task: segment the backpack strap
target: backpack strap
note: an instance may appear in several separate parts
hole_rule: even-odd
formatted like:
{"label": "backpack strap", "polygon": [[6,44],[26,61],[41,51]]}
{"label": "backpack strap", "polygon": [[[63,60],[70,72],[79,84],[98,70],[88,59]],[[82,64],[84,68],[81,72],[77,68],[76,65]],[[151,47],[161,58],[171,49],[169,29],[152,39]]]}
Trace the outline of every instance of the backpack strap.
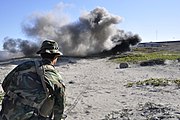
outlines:
{"label": "backpack strap", "polygon": [[55,102],[54,99],[52,99],[53,96],[51,94],[49,89],[48,91],[48,88],[45,82],[44,74],[44,70],[43,65],[41,65],[39,61],[34,61],[35,63],[36,70],[37,74],[41,77],[41,82],[45,91],[46,95],[46,98],[38,105],[38,109],[36,110],[38,110],[38,114],[39,114],[44,117],[52,118],[53,116],[53,111],[52,111],[54,103]]}
{"label": "backpack strap", "polygon": [[40,65],[40,62],[36,60],[34,61],[37,74],[40,76],[41,82],[45,91],[46,95],[46,99],[49,95],[49,93],[47,89],[47,88],[44,77],[44,70],[43,65]]}

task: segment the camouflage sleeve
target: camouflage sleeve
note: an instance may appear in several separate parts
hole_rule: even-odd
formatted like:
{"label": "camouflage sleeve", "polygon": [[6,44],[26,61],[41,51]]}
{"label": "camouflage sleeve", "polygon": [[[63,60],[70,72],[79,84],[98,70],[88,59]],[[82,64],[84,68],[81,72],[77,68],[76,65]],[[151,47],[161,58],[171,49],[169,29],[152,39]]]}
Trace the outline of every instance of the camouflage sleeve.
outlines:
{"label": "camouflage sleeve", "polygon": [[61,83],[62,79],[58,72],[54,69],[45,69],[45,78],[47,86],[50,86],[53,91],[53,92],[55,99],[55,104],[53,109],[54,111],[55,120],[59,120],[61,117],[63,113],[65,105],[65,87],[63,83],[62,82]]}
{"label": "camouflage sleeve", "polygon": [[55,120],[59,120],[61,117],[64,111],[65,105],[65,89],[62,85],[62,87],[59,87],[55,85],[55,92],[56,90],[55,94],[56,98],[55,101],[54,112]]}

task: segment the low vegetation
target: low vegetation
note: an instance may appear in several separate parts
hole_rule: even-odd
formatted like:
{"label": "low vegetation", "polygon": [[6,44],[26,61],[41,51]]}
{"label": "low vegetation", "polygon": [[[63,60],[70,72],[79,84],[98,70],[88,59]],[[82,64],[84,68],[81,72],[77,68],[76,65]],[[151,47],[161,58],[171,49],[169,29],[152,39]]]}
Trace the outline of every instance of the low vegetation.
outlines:
{"label": "low vegetation", "polygon": [[126,87],[141,86],[162,86],[173,85],[174,84],[178,86],[179,88],[180,86],[180,79],[172,80],[171,80],[164,78],[151,78],[146,80],[134,82],[130,82],[125,85]]}
{"label": "low vegetation", "polygon": [[118,63],[126,62],[131,63],[137,63],[143,61],[158,59],[165,60],[176,60],[180,58],[180,52],[164,51],[159,50],[150,48],[135,48],[137,49],[133,50],[133,52],[117,55],[116,57],[110,59]]}

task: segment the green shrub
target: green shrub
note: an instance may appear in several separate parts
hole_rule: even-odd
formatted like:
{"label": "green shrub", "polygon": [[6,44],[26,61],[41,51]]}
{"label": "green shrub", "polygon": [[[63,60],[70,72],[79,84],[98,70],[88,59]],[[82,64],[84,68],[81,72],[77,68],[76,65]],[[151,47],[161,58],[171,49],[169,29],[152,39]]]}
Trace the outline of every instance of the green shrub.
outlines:
{"label": "green shrub", "polygon": [[178,86],[180,87],[180,79],[176,79],[178,80],[174,80],[174,83]]}
{"label": "green shrub", "polygon": [[178,60],[176,59],[180,58],[180,54],[174,53],[157,52],[156,52],[151,52],[153,53],[131,53],[124,55],[120,55],[112,60],[118,63],[125,62],[133,63],[137,63],[143,61],[155,59],[170,60]]}
{"label": "green shrub", "polygon": [[141,86],[163,86],[172,85],[174,82],[179,88],[180,84],[180,80],[179,79],[173,80],[169,80],[165,78],[151,78],[146,80],[134,82],[130,82],[125,85],[126,87]]}

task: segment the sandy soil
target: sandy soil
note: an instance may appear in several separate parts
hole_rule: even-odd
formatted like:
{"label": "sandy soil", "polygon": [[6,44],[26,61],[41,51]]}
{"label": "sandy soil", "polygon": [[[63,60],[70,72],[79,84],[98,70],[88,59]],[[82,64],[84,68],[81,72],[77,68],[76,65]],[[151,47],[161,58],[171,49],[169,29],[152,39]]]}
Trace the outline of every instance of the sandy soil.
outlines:
{"label": "sandy soil", "polygon": [[[65,112],[68,116],[65,120],[148,120],[146,119],[159,120],[163,119],[166,120],[180,120],[180,90],[176,85],[172,85],[163,87],[151,87],[153,86],[137,87],[135,86],[127,88],[125,85],[130,82],[143,80],[151,78],[161,78],[176,79],[180,79],[180,63],[169,62],[167,65],[150,66],[142,67],[138,65],[130,65],[130,67],[125,69],[120,69],[118,64],[109,61],[108,58],[96,58],[92,59],[74,59],[67,63],[60,63],[60,65],[55,67],[61,72],[63,78],[66,85],[67,103]],[[17,65],[0,65],[0,75],[2,80],[8,72]]]}
{"label": "sandy soil", "polygon": [[[168,106],[176,111],[176,113],[180,112],[180,92],[178,86],[154,87],[150,87],[140,88],[136,87],[128,88],[124,86],[129,82],[143,80],[151,78],[161,78],[176,79],[180,78],[180,70],[179,63],[169,63],[168,65],[158,66],[141,67],[138,65],[131,65],[130,68],[123,69],[119,69],[119,64],[113,63],[109,61],[108,62],[108,58],[103,59],[83,59],[79,60],[76,64],[71,64],[63,65],[58,68],[63,74],[62,74],[66,83],[67,89],[67,104],[71,106],[75,100],[76,105],[68,114],[68,120],[75,120],[73,119],[82,120],[92,120],[113,119],[123,120],[128,118],[131,119],[144,119],[148,116],[142,116],[140,111],[136,110],[147,103],[153,103],[157,106],[157,105]],[[124,109],[126,112],[126,117],[120,115],[124,114]]]}

